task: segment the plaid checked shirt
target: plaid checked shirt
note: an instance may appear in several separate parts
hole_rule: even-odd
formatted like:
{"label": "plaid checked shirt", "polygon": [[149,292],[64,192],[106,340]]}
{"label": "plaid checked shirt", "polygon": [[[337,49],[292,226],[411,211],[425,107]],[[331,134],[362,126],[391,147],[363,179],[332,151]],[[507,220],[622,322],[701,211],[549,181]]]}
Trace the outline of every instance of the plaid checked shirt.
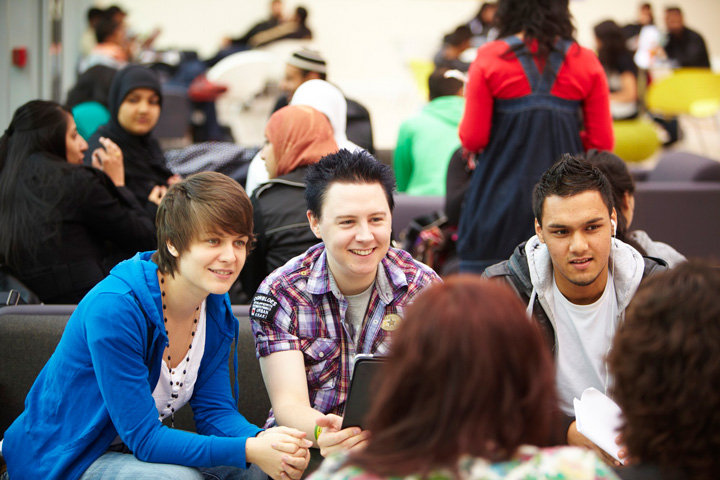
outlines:
{"label": "plaid checked shirt", "polygon": [[[440,278],[432,269],[414,260],[407,252],[391,248],[381,262],[371,296],[364,324],[356,346],[343,320],[349,303],[340,292],[331,290],[323,243],[310,248],[305,254],[293,259],[267,277],[260,286],[251,306],[251,319],[256,342],[257,357],[263,357],[279,351],[299,350],[303,352],[311,406],[322,413],[343,414],[355,353],[387,354],[390,339],[389,332],[382,328],[384,316],[395,314],[402,318],[403,310],[422,289]],[[274,419],[271,411],[267,426],[274,425]]]}

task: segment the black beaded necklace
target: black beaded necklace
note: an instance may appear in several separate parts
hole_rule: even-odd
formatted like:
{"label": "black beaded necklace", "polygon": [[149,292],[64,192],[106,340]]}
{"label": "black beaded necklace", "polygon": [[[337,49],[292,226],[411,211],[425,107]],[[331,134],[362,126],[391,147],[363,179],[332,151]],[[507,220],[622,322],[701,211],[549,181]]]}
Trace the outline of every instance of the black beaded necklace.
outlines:
{"label": "black beaded necklace", "polygon": [[[160,276],[160,287],[162,299],[163,316],[165,327],[165,332],[168,338],[168,342],[166,346],[168,352],[167,359],[167,366],[171,376],[175,374],[175,369],[171,369],[171,361],[169,337],[169,332],[167,328],[168,320],[166,313],[167,309],[166,299],[166,293],[163,287],[164,283],[164,277]],[[190,360],[189,356],[189,352],[192,348],[192,340],[196,335],[198,323],[200,305],[196,309],[194,321],[194,328],[191,334],[191,341],[188,347],[188,353],[185,359],[185,364],[182,372],[184,376],[187,372],[188,365]],[[171,403],[168,403],[166,407],[171,408],[171,427],[174,428],[174,416],[175,408],[171,407]],[[170,381],[170,386],[182,387],[184,382],[176,380],[173,384],[172,377]],[[174,399],[178,398],[178,393],[171,393],[171,397]],[[176,368],[180,367],[179,363]],[[161,417],[164,417],[164,413]]]}

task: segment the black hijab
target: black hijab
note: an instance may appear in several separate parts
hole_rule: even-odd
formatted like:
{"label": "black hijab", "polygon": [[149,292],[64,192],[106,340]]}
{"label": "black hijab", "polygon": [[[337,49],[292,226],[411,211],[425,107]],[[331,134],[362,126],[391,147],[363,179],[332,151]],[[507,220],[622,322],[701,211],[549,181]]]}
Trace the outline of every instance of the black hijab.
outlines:
{"label": "black hijab", "polygon": [[166,167],[163,153],[157,140],[150,132],[144,135],[133,135],[122,128],[118,121],[118,111],[125,98],[132,90],[140,88],[147,88],[156,92],[162,101],[162,94],[160,82],[155,72],[147,68],[135,65],[131,65],[117,72],[111,84],[108,99],[108,105],[111,117],[109,122],[98,129],[88,142],[89,147],[85,154],[84,163],[90,165],[92,161],[92,152],[100,146],[99,137],[106,137],[115,142],[122,150],[124,159],[125,183],[143,205],[148,203],[148,196],[155,185],[166,185],[168,178],[172,176],[172,172]]}

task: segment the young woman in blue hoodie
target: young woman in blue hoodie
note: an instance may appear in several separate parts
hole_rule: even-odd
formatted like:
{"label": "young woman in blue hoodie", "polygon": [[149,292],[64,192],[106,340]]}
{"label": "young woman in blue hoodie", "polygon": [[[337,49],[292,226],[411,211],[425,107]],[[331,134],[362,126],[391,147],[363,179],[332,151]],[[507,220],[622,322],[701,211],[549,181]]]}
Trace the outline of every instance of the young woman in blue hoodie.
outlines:
{"label": "young woman in blue hoodie", "polygon": [[[2,450],[9,471],[2,478],[88,479],[109,478],[159,479],[248,478],[264,472],[274,479],[298,479],[307,465],[309,441],[297,430],[281,427],[263,431],[248,422],[238,411],[231,387],[228,361],[231,345],[238,335],[238,320],[233,316],[227,292],[243,267],[252,237],[252,206],[243,189],[233,180],[219,173],[203,172],[170,187],[159,208],[156,221],[159,250],[139,254],[115,267],[79,304],[70,319],[60,343],[28,394],[25,410],[5,433]],[[187,402],[192,406],[198,434],[173,429],[174,413]]]}

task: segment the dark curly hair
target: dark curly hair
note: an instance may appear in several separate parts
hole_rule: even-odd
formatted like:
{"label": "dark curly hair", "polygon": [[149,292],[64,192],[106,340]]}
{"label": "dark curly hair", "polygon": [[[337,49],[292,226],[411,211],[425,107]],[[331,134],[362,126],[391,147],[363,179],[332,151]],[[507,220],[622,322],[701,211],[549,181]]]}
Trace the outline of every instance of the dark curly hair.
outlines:
{"label": "dark curly hair", "polygon": [[536,56],[542,59],[546,58],[553,49],[555,41],[559,38],[574,40],[575,30],[569,10],[569,0],[499,0],[495,17],[495,21],[499,29],[499,39],[522,32],[525,44],[530,45],[535,39],[538,43]]}
{"label": "dark curly hair", "polygon": [[638,290],[626,312],[626,319],[615,335],[613,348],[608,357],[609,367],[616,380],[612,392],[624,415],[624,423],[621,430],[629,454],[644,463],[655,463],[665,471],[682,470],[692,479],[716,479],[720,466],[720,333],[720,270],[700,263],[687,263],[648,278]]}

